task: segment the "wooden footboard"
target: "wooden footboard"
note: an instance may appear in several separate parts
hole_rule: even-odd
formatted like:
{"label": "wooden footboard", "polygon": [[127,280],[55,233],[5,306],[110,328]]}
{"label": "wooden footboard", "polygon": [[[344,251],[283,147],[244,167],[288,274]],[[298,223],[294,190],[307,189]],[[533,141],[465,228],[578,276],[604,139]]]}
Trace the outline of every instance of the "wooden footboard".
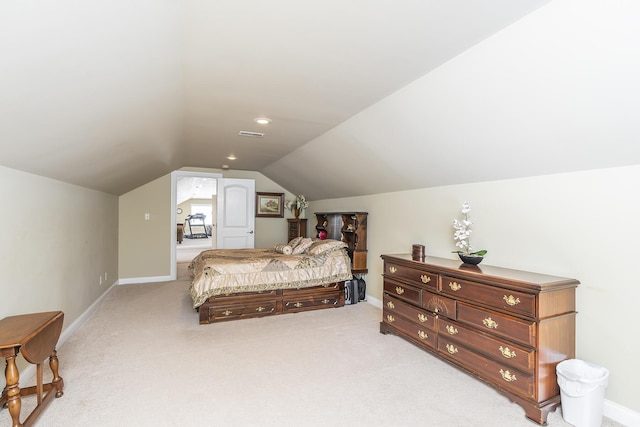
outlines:
{"label": "wooden footboard", "polygon": [[236,293],[211,297],[199,307],[199,324],[205,324],[249,318],[330,308],[343,307],[345,303],[344,282],[339,282],[326,286],[292,289],[283,289],[259,292]]}

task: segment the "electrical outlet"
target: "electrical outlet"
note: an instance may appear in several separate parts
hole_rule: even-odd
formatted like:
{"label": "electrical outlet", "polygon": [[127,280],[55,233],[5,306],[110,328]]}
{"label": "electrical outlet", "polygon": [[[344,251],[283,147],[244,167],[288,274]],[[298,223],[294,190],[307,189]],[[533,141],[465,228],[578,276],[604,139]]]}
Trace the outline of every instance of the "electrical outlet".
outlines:
{"label": "electrical outlet", "polygon": [[102,275],[100,275],[99,278],[99,285],[102,285],[103,279]]}
{"label": "electrical outlet", "polygon": [[104,277],[105,283],[108,279],[107,272],[104,273]]}
{"label": "electrical outlet", "polygon": [[144,218],[145,220],[149,220],[150,219],[150,215],[149,213],[145,213]]}

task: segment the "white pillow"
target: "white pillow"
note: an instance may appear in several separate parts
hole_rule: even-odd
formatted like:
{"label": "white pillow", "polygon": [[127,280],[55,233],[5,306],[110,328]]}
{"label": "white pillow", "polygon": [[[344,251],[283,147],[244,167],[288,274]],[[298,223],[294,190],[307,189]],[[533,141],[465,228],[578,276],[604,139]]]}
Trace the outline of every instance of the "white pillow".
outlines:
{"label": "white pillow", "polygon": [[339,249],[347,247],[347,243],[337,240],[328,239],[324,240],[315,241],[308,250],[309,254],[314,255],[319,255]]}
{"label": "white pillow", "polygon": [[303,238],[293,249],[292,254],[301,254],[305,252],[312,244],[313,243],[312,239],[308,238]]}
{"label": "white pillow", "polygon": [[274,248],[275,251],[279,253],[287,255],[291,255],[292,254],[292,250],[291,246],[282,244],[277,244]]}
{"label": "white pillow", "polygon": [[303,237],[297,237],[289,241],[287,245],[291,247],[293,249],[302,241]]}

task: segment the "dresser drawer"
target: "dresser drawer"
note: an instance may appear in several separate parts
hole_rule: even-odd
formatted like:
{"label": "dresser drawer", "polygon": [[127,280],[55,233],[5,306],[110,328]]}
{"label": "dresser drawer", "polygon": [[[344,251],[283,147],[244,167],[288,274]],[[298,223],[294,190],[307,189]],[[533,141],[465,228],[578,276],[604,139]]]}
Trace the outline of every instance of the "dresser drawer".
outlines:
{"label": "dresser drawer", "polygon": [[315,294],[322,293],[328,293],[339,292],[343,287],[343,282],[335,282],[337,283],[332,283],[326,286],[321,286],[323,285],[302,288],[298,288],[282,289],[282,295],[289,297],[293,295],[302,295],[311,293]]}
{"label": "dresser drawer", "polygon": [[516,345],[511,342],[487,335],[466,327],[458,323],[441,318],[438,323],[438,333],[442,336],[455,340],[475,349],[477,351],[503,363],[530,374],[534,374],[535,362],[535,351],[522,346]]}
{"label": "dresser drawer", "polygon": [[457,315],[457,303],[455,300],[433,292],[423,291],[422,294],[422,306],[426,309],[430,311],[449,318],[452,319],[456,319]]}
{"label": "dresser drawer", "polygon": [[399,315],[396,312],[390,311],[385,307],[383,311],[383,322],[395,328],[408,337],[423,344],[435,349],[436,345],[436,333],[430,328],[424,326],[418,322],[410,321]]}
{"label": "dresser drawer", "polygon": [[505,311],[529,317],[536,317],[535,306],[535,296],[531,294],[495,287],[490,285],[444,276],[442,278],[442,292],[451,295],[483,304]]}
{"label": "dresser drawer", "polygon": [[279,295],[279,290],[266,290],[264,291],[258,291],[246,292],[234,293],[222,294],[211,297],[209,300],[213,302],[214,301],[219,303],[224,301],[225,299],[229,299],[237,301],[240,296],[243,300],[260,299],[269,299],[274,298]]}
{"label": "dresser drawer", "polygon": [[405,279],[426,288],[435,290],[437,287],[438,275],[433,273],[417,270],[412,268],[391,263],[385,263],[385,269],[384,273],[388,277]]}
{"label": "dresser drawer", "polygon": [[496,362],[463,346],[456,342],[445,337],[438,340],[438,351],[453,360],[471,370],[484,379],[492,383],[528,398],[533,398],[535,394],[535,381],[533,375],[522,373],[507,365]]}
{"label": "dresser drawer", "polygon": [[283,313],[290,312],[298,312],[312,310],[320,308],[327,308],[327,306],[339,306],[340,300],[340,295],[335,292],[331,294],[312,296],[300,296],[297,298],[294,296],[283,298]]}
{"label": "dresser drawer", "polygon": [[386,294],[383,297],[384,308],[391,314],[396,313],[426,328],[433,330],[435,329],[435,317],[430,313],[408,304]]}
{"label": "dresser drawer", "polygon": [[391,295],[415,304],[420,306],[421,296],[421,290],[418,288],[387,279],[385,277],[384,284],[384,291]]}
{"label": "dresser drawer", "polygon": [[275,314],[276,310],[276,300],[270,300],[268,301],[256,302],[239,305],[233,305],[213,307],[208,307],[208,318],[210,322],[226,320],[234,320],[244,318],[260,317]]}
{"label": "dresser drawer", "polygon": [[529,346],[535,347],[536,343],[536,322],[523,320],[499,313],[471,306],[465,303],[458,302],[458,315],[457,319],[461,322],[474,326],[486,332],[513,340]]}

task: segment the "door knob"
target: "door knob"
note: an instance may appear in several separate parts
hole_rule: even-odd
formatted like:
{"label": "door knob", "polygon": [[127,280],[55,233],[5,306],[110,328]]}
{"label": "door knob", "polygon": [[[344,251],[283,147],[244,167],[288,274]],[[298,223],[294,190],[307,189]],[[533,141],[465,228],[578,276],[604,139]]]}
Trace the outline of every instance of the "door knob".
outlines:
{"label": "door knob", "polygon": [[255,232],[252,230],[246,233],[250,234],[253,234]]}

